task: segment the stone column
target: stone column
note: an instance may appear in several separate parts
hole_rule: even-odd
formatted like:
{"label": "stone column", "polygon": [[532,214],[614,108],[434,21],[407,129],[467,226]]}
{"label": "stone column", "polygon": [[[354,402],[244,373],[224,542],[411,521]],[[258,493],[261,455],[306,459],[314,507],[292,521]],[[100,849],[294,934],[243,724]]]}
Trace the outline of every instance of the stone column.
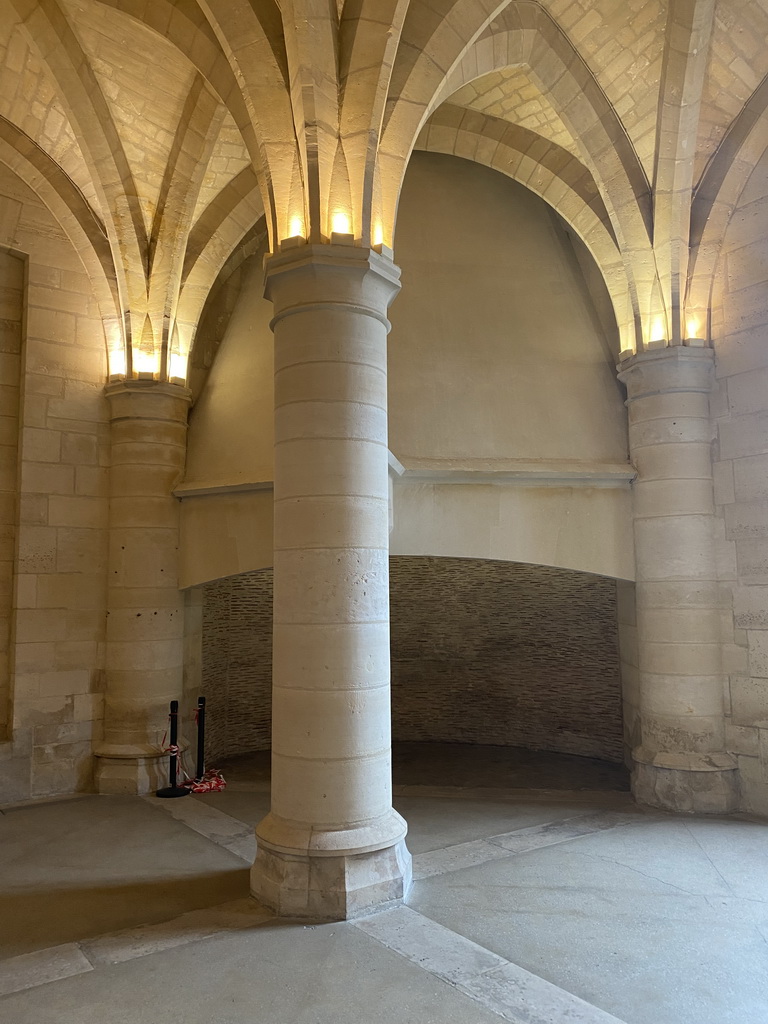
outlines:
{"label": "stone column", "polygon": [[405,896],[410,882],[410,856],[404,843],[406,825],[391,803],[388,568],[388,478],[386,362],[387,308],[399,287],[399,268],[373,250],[345,245],[304,245],[268,259],[265,290],[275,307],[275,470],[273,716],[271,813],[257,826],[257,856],[252,872],[252,894],[284,916],[342,920]]}
{"label": "stone column", "polygon": [[171,494],[184,469],[189,391],[176,385],[140,380],[109,385],[106,390],[111,412],[110,523],[104,741],[97,749],[96,782],[99,793],[145,794],[167,784],[167,756],[161,755],[161,740],[166,729],[169,701],[182,698],[184,623],[184,599],[178,588],[179,504]]}
{"label": "stone column", "polygon": [[628,388],[630,454],[638,473],[634,488],[634,532],[637,579],[636,590],[640,685],[639,701],[641,745],[634,750],[633,790],[641,803],[678,811],[722,813],[736,808],[738,792],[735,760],[725,752],[724,685],[719,624],[720,616],[715,550],[709,395],[713,381],[713,353],[710,349],[671,347],[634,355],[619,366],[619,376]]}

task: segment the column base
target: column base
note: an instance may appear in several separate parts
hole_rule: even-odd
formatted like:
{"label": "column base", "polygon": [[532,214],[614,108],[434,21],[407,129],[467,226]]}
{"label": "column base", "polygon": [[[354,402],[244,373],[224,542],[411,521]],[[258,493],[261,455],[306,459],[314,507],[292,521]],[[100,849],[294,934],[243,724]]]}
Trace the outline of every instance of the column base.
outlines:
{"label": "column base", "polygon": [[740,798],[738,764],[734,757],[724,752],[705,754],[652,754],[639,747],[633,753],[632,792],[638,804],[681,813],[728,814],[738,810]]}
{"label": "column base", "polygon": [[251,894],[281,917],[319,921],[343,921],[401,903],[408,895],[412,880],[411,857],[403,839],[393,846],[367,853],[326,856],[290,854],[270,850],[259,844],[251,873]]}
{"label": "column base", "polygon": [[103,795],[147,795],[169,785],[169,756],[154,749],[130,745],[109,744],[100,746],[95,752],[96,759],[94,776],[96,792]]}

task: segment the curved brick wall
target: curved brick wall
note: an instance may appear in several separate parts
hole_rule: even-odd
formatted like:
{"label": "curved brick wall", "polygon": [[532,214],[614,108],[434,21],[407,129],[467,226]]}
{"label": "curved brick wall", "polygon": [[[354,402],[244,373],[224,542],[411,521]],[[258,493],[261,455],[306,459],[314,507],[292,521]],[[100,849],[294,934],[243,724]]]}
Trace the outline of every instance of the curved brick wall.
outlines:
{"label": "curved brick wall", "polygon": [[[564,569],[493,561],[424,557],[393,557],[391,565],[393,739],[497,744],[566,752],[621,761],[623,752],[615,580]],[[272,570],[262,570],[206,584],[203,588],[203,690],[209,702],[209,758],[269,747]]]}

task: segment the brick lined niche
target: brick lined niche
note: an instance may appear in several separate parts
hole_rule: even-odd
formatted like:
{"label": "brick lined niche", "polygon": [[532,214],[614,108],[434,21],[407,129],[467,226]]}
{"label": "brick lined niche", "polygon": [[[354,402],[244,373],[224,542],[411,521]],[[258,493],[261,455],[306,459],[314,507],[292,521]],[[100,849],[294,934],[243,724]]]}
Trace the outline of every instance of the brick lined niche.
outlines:
{"label": "brick lined niche", "polygon": [[[394,741],[458,742],[516,746],[578,754],[620,762],[623,758],[620,672],[615,581],[573,570],[486,560],[399,556],[391,559],[392,729]],[[210,706],[209,757],[220,757],[269,747],[272,572],[263,570],[206,584],[203,601],[203,690]]]}
{"label": "brick lined niche", "polygon": [[272,597],[273,574],[270,568],[214,581],[203,586],[202,663],[202,692],[206,699],[206,755],[208,760],[269,748],[271,723]]}

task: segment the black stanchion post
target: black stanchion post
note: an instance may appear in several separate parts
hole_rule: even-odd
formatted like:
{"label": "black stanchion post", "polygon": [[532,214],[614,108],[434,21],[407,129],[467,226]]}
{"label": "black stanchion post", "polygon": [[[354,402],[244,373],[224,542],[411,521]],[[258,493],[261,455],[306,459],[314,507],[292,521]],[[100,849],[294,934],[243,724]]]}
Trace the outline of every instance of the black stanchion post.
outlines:
{"label": "black stanchion post", "polygon": [[189,795],[189,789],[177,785],[178,745],[178,700],[170,701],[170,746],[169,769],[169,786],[155,792],[157,796],[163,798],[171,798]]}
{"label": "black stanchion post", "polygon": [[197,724],[198,728],[197,741],[197,750],[196,781],[202,780],[205,770],[205,756],[204,752],[205,738],[205,720],[206,698],[202,696],[198,698],[197,715]]}

